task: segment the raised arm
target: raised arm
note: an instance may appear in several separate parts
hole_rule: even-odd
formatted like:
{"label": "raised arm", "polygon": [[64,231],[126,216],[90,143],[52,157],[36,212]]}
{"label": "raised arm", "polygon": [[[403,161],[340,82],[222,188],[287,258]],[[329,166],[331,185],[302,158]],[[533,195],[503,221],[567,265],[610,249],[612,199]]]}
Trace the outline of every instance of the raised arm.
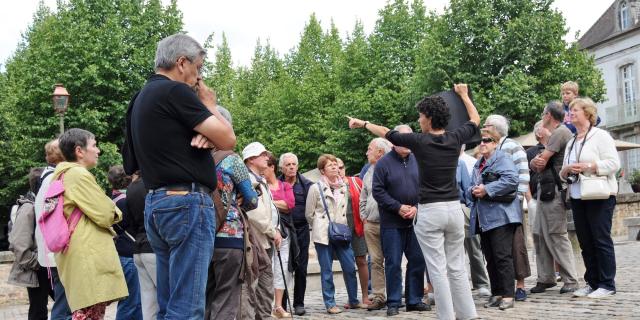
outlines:
{"label": "raised arm", "polygon": [[351,129],[360,128],[364,128],[368,130],[375,135],[379,137],[385,138],[386,133],[390,131],[391,130],[383,126],[374,124],[367,121],[361,120],[356,118],[348,117],[349,121],[349,126]]}
{"label": "raised arm", "polygon": [[466,108],[471,122],[475,123],[478,127],[480,124],[480,117],[478,112],[475,106],[471,100],[468,94],[468,84],[454,84],[454,91],[459,95],[463,102]]}

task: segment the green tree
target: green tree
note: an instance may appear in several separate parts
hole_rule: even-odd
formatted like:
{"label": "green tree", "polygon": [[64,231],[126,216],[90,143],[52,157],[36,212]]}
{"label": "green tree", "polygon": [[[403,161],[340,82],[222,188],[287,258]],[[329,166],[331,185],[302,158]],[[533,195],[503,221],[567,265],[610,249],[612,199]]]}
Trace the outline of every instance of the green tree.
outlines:
{"label": "green tree", "polygon": [[6,118],[5,130],[8,144],[4,151],[8,160],[1,163],[0,172],[9,172],[4,177],[6,185],[0,184],[0,204],[5,207],[12,202],[16,195],[26,189],[26,174],[30,166],[44,166],[43,144],[58,134],[58,119],[53,114],[50,94],[55,83],[63,83],[71,95],[71,101],[65,119],[65,126],[83,128],[95,133],[102,152],[99,167],[93,172],[106,187],[105,173],[108,166],[121,162],[118,147],[123,141],[124,116],[129,100],[135,92],[141,88],[146,78],[152,74],[156,43],[161,39],[182,29],[182,17],[175,0],[164,7],[159,0],[142,1],[118,0],[70,0],[59,2],[55,13],[41,3],[30,25],[12,58],[7,61],[4,75],[3,98],[0,103],[1,114]]}
{"label": "green tree", "polygon": [[573,45],[569,46],[563,39],[567,31],[561,12],[551,8],[552,0],[452,0],[450,5],[441,16],[433,16],[433,23],[423,42],[416,59],[416,71],[413,81],[413,96],[417,97],[439,91],[450,89],[455,82],[465,82],[471,85],[476,103],[483,117],[493,113],[501,114],[511,119],[511,135],[516,136],[530,131],[547,101],[559,98],[559,85],[568,80],[579,81],[583,94],[589,94],[595,101],[601,101],[604,93],[603,81],[599,71],[595,68],[593,59],[585,52],[580,51]]}

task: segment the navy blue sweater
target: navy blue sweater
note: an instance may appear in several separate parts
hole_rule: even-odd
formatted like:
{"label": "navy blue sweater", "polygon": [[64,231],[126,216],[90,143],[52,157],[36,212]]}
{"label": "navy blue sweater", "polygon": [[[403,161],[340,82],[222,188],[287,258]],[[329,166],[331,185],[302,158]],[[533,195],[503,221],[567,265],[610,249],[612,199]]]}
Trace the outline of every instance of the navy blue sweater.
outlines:
{"label": "navy blue sweater", "polygon": [[381,228],[405,228],[411,226],[412,220],[402,218],[398,212],[402,204],[405,205],[417,206],[419,199],[419,177],[418,164],[412,152],[407,158],[403,159],[395,150],[391,150],[376,163],[373,177],[372,188],[373,197],[377,202],[380,214],[380,224]]}

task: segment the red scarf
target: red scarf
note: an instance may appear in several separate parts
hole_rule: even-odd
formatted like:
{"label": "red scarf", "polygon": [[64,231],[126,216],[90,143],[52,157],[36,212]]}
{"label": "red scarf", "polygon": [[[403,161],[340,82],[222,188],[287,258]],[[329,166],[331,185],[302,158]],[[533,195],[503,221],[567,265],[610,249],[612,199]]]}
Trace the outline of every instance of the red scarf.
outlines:
{"label": "red scarf", "polygon": [[360,217],[359,212],[360,193],[363,186],[363,182],[360,178],[356,177],[346,177],[349,181],[349,192],[351,196],[351,202],[352,212],[354,220],[354,228],[355,232],[358,237],[364,237],[364,229],[362,221]]}

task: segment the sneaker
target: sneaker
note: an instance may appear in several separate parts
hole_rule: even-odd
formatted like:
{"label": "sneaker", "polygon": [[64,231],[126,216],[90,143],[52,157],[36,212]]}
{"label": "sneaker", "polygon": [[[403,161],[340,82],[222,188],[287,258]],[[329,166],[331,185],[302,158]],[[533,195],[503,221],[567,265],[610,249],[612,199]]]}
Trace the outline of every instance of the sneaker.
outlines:
{"label": "sneaker", "polygon": [[489,289],[484,287],[480,287],[477,291],[478,295],[481,297],[487,297],[491,296],[491,293]]}
{"label": "sneaker", "polygon": [[588,285],[585,285],[585,287],[579,289],[573,292],[573,297],[583,297],[587,296],[593,292],[595,291]]}
{"label": "sneaker", "polygon": [[525,290],[522,288],[516,288],[515,296],[515,300],[518,301],[524,301],[527,299],[527,295]]}
{"label": "sneaker", "polygon": [[545,292],[547,288],[551,288],[557,285],[555,284],[557,283],[545,283],[537,282],[536,286],[535,286],[530,289],[530,293],[534,294],[539,293]]}
{"label": "sneaker", "polygon": [[594,299],[603,298],[613,295],[617,292],[610,290],[609,290],[602,288],[598,288],[598,289],[590,293],[587,297]]}
{"label": "sneaker", "polygon": [[272,316],[277,319],[290,318],[292,318],[290,313],[286,312],[281,305],[272,310]]}
{"label": "sneaker", "polygon": [[399,312],[398,307],[388,307],[387,312],[387,316],[394,316],[399,314]]}
{"label": "sneaker", "polygon": [[342,310],[336,306],[334,306],[332,307],[327,309],[327,312],[330,314],[338,314],[342,312]]}

